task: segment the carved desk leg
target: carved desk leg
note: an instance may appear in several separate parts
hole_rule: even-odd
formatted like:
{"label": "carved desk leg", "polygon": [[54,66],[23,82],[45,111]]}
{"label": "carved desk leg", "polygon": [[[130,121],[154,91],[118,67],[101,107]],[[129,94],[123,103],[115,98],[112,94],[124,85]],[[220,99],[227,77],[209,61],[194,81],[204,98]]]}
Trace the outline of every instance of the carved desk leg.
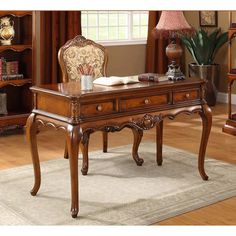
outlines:
{"label": "carved desk leg", "polygon": [[207,106],[209,105],[205,104],[201,106],[203,110],[199,113],[202,119],[202,125],[203,127],[201,140],[199,152],[198,162],[198,166],[199,172],[203,180],[208,180],[208,177],[205,172],[204,167],[204,162],[206,150],[208,140],[212,124],[212,116],[211,109]]}
{"label": "carved desk leg", "polygon": [[138,152],[139,145],[142,139],[143,134],[143,130],[136,128],[132,127],[132,129],[134,137],[132,152],[132,155],[134,160],[138,166],[142,166],[142,165],[144,161],[143,159],[139,157]]}
{"label": "carved desk leg", "polygon": [[161,166],[163,161],[162,157],[162,153],[163,139],[163,120],[161,120],[156,126],[156,160],[158,165]]}
{"label": "carved desk leg", "polygon": [[[89,163],[88,156],[88,151],[89,139],[90,135],[89,133],[85,133],[80,144],[82,154],[83,158],[82,167],[81,171],[83,175],[87,175],[88,169],[88,164],[89,166],[88,161]],[[68,142],[66,142],[64,154],[64,158],[67,159],[69,158],[67,143]]]}
{"label": "carved desk leg", "polygon": [[81,136],[79,132],[79,126],[74,126],[69,124],[67,127],[66,137],[68,150],[69,156],[70,167],[71,183],[71,214],[73,218],[76,218],[79,210],[78,195],[78,154],[79,144],[78,146]]}
{"label": "carved desk leg", "polygon": [[31,195],[35,196],[37,193],[40,187],[41,181],[40,165],[38,153],[37,144],[37,138],[36,134],[37,132],[37,128],[35,120],[36,115],[33,113],[28,117],[27,124],[26,133],[28,141],[30,145],[30,147],[32,159],[34,171],[34,177],[35,183],[34,181],[34,186],[31,191]]}

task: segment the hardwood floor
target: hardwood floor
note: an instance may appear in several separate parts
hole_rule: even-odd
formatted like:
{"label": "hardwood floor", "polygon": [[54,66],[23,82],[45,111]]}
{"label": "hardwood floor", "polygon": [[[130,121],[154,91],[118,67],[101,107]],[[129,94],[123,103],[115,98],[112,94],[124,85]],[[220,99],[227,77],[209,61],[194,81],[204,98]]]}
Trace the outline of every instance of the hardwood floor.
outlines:
{"label": "hardwood floor", "polygon": [[[236,197],[184,214],[169,219],[158,223],[155,225],[236,225]],[[164,120],[164,144],[189,151],[193,153],[198,153],[199,144],[201,133],[201,122],[198,115],[193,115],[189,117],[185,115],[181,115],[173,121]],[[231,163],[236,165],[236,137],[221,132],[227,116],[227,108],[226,104],[218,104],[212,108],[213,114],[213,124],[207,148],[207,156],[213,158]],[[0,148],[1,152],[0,165],[0,170],[19,166],[32,163],[26,139],[24,134],[15,134],[13,135],[4,135],[0,136]],[[64,135],[62,131],[55,131],[52,129],[44,129],[38,136],[38,142],[40,157],[41,160],[46,160],[62,158],[64,150]],[[109,147],[119,146],[128,144],[132,142],[132,132],[128,129],[124,129],[123,131],[109,134]],[[90,151],[102,149],[102,134],[100,132],[91,134]],[[155,141],[155,128],[144,133],[143,140],[150,140]],[[235,105],[232,110],[236,110]]]}

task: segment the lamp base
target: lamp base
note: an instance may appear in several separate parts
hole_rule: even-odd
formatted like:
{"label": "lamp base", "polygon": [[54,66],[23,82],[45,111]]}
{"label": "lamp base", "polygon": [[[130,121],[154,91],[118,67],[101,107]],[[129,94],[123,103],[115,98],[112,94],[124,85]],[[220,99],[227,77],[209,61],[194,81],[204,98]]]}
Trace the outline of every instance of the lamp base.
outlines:
{"label": "lamp base", "polygon": [[168,78],[168,79],[172,81],[183,80],[185,79],[185,75],[181,72],[179,64],[178,66],[175,61],[171,61],[173,62],[169,65],[168,66],[168,70],[166,74],[166,75]]}

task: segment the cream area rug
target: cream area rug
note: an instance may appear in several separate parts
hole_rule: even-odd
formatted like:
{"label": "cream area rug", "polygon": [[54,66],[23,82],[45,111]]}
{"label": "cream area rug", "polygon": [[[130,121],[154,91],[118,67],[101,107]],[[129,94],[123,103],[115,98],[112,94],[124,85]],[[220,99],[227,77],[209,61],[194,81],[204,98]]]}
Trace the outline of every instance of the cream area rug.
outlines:
{"label": "cream area rug", "polygon": [[[0,225],[7,225],[147,225],[205,206],[236,195],[236,166],[206,158],[205,170],[209,176],[209,181],[202,181],[197,169],[197,155],[191,153],[165,146],[163,152],[163,166],[157,166],[155,160],[155,143],[143,143],[140,147],[140,155],[145,161],[142,167],[136,165],[131,157],[131,145],[110,149],[107,154],[100,151],[90,153],[90,167],[88,176],[79,175],[80,194],[80,211],[77,219],[72,219],[70,215],[70,180],[68,160],[62,158],[41,163],[42,171],[42,184],[37,196],[33,197],[29,192],[33,184],[33,169],[31,165],[0,171]],[[79,163],[81,167],[81,158]]]}

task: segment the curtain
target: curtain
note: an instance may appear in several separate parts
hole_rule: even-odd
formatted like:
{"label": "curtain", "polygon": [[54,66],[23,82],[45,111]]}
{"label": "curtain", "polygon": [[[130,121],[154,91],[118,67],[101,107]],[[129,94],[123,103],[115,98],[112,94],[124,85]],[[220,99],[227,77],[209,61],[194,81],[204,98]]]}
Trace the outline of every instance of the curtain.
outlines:
{"label": "curtain", "polygon": [[62,77],[57,55],[60,47],[65,44],[66,41],[73,38],[77,35],[81,34],[81,11],[41,11],[40,14],[40,82],[41,84],[61,82]]}
{"label": "curtain", "polygon": [[165,53],[165,49],[168,44],[168,40],[164,39],[155,39],[152,34],[152,31],[157,24],[159,20],[161,12],[159,11],[150,11],[149,13],[148,26],[147,46],[146,47],[146,64],[145,68],[146,72],[159,73],[164,74],[167,70],[168,60]]}

